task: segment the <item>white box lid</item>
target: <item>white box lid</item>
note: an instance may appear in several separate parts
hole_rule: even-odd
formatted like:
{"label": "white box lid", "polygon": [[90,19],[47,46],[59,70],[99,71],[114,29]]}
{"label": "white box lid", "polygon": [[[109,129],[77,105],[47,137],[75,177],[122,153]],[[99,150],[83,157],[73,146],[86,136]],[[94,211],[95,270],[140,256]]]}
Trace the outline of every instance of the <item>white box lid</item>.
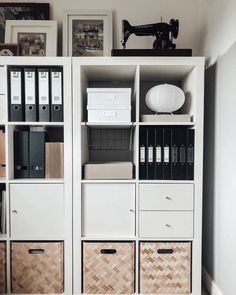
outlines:
{"label": "white box lid", "polygon": [[131,88],[87,88],[87,93],[131,93]]}

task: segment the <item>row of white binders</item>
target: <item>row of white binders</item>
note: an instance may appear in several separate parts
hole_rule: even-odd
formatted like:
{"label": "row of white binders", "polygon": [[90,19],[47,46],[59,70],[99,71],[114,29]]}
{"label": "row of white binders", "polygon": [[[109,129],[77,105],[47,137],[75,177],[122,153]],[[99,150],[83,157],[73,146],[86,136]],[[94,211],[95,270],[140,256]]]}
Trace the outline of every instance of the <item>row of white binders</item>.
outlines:
{"label": "row of white binders", "polygon": [[34,122],[38,121],[43,122],[63,122],[63,71],[62,67],[9,67],[8,81],[9,89],[9,121],[27,121]]}

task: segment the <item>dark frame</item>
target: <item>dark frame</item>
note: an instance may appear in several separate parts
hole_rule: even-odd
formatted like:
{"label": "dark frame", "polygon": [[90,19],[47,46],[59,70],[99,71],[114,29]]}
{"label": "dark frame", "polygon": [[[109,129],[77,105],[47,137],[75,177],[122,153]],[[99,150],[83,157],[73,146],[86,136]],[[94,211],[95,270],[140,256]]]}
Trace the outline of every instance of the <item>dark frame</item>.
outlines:
{"label": "dark frame", "polygon": [[49,20],[50,18],[50,4],[48,3],[13,3],[3,2],[5,3],[0,3],[0,43],[4,43],[5,33],[5,20]]}

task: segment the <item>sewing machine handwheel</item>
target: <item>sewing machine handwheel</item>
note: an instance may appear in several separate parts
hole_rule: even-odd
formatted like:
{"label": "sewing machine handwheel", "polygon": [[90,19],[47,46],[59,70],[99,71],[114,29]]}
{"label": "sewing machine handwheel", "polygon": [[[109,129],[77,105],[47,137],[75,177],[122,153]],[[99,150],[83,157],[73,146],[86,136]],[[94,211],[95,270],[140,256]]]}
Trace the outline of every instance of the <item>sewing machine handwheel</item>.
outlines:
{"label": "sewing machine handwheel", "polygon": [[179,27],[179,22],[176,18],[176,21],[175,19],[171,19],[170,22],[171,30],[174,38],[176,39],[178,37]]}

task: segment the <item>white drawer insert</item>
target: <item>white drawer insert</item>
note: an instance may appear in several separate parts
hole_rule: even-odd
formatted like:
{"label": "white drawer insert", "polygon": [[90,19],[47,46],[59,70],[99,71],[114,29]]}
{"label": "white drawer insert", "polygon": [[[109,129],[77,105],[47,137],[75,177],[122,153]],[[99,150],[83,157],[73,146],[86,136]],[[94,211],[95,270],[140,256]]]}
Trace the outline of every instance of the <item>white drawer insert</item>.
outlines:
{"label": "white drawer insert", "polygon": [[193,210],[194,206],[194,184],[140,184],[139,189],[139,209],[142,210],[183,210],[181,211],[188,210]]}
{"label": "white drawer insert", "polygon": [[190,212],[173,211],[167,212],[169,211],[139,211],[139,234],[141,238],[193,238],[193,212],[189,211]]}

